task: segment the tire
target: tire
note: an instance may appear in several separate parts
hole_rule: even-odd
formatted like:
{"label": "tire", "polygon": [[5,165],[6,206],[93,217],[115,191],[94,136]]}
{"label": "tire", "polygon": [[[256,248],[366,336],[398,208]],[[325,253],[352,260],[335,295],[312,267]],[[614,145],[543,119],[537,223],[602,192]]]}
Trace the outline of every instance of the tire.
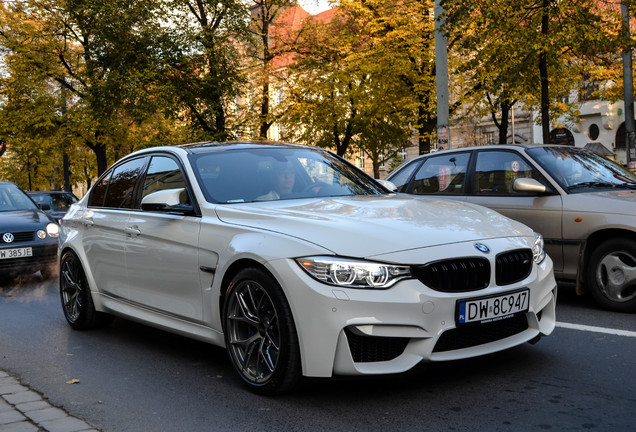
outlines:
{"label": "tire", "polygon": [[87,280],[81,262],[75,253],[69,251],[63,255],[60,266],[60,297],[64,314],[67,321],[73,329],[80,330],[86,330],[107,325],[113,320],[113,316],[108,314],[102,313],[95,310]]}
{"label": "tire", "polygon": [[605,309],[620,312],[631,312],[636,311],[636,242],[630,239],[622,238],[616,238],[605,241],[592,252],[587,271],[587,278],[590,292],[596,301]]}
{"label": "tire", "polygon": [[302,376],[298,338],[290,307],[279,285],[271,276],[256,268],[248,268],[239,272],[229,284],[225,298],[223,322],[226,346],[230,360],[235,370],[250,390],[261,395],[276,395],[290,391],[298,385]]}

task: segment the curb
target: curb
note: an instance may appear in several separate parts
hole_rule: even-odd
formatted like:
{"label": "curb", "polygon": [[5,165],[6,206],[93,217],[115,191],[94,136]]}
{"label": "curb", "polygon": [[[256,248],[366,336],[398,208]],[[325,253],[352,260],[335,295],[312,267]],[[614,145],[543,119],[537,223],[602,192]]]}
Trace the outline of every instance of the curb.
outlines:
{"label": "curb", "polygon": [[100,432],[82,420],[71,416],[65,411],[50,404],[38,393],[24,386],[16,379],[4,371],[0,371],[0,432]]}

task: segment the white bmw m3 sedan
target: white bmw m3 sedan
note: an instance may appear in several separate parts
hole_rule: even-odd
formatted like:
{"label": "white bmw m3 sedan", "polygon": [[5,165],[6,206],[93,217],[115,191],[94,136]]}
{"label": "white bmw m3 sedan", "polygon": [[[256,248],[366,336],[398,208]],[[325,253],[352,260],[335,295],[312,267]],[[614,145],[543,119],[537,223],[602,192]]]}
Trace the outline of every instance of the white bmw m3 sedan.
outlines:
{"label": "white bmw m3 sedan", "polygon": [[322,149],[290,144],[236,142],[228,143],[202,143],[146,149],[127,156],[113,165],[63,218],[59,244],[61,301],[65,318],[74,329],[82,330],[108,324],[115,315],[225,347],[233,368],[251,390],[263,394],[278,394],[292,390],[305,377],[403,373],[423,361],[453,360],[488,354],[533,341],[551,333],[555,325],[556,286],[551,259],[544,253],[542,237],[529,228],[484,207],[437,198],[426,199],[396,195],[346,161]]}

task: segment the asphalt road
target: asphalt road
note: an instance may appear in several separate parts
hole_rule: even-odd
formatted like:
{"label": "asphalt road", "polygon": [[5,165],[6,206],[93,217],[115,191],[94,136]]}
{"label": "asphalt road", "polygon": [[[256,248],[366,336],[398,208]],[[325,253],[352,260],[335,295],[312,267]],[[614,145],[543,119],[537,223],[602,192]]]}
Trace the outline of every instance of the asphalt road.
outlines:
{"label": "asphalt road", "polygon": [[[636,314],[619,314],[599,310],[588,298],[575,296],[567,289],[560,290],[557,314],[559,326],[550,337],[544,338],[536,345],[525,345],[505,352],[469,360],[422,365],[409,373],[395,376],[366,378],[342,378],[308,381],[296,393],[275,398],[259,397],[246,391],[232,371],[224,350],[117,318],[108,329],[85,332],[72,331],[66,323],[60,308],[56,282],[32,282],[20,287],[0,286],[0,367],[43,395],[53,405],[58,406],[103,431],[403,431],[632,431],[636,430]],[[80,381],[75,384],[66,384],[73,379]]]}

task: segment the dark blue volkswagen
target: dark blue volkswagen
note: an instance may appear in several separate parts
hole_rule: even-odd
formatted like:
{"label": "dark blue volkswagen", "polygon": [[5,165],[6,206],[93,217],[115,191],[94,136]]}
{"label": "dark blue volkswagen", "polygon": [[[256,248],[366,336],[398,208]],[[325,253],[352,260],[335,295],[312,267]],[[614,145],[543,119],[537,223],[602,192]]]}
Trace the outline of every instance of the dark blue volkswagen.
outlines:
{"label": "dark blue volkswagen", "polygon": [[14,184],[9,182],[0,182],[0,281],[6,281],[20,274],[29,274],[40,271],[44,278],[52,276],[56,270],[58,236],[59,232],[59,225],[49,216],[42,211],[24,191]]}

